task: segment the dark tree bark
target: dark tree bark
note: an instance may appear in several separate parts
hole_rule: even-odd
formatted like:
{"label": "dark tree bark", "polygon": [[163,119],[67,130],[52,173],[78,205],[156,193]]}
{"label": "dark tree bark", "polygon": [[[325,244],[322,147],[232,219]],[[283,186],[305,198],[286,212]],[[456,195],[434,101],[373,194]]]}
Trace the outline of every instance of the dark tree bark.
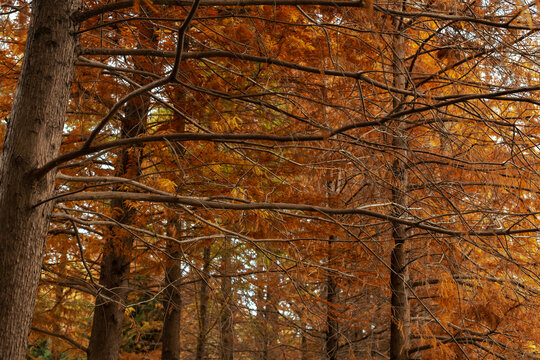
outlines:
{"label": "dark tree bark", "polygon": [[275,279],[272,279],[272,273],[267,273],[265,274],[261,274],[262,283],[257,292],[258,302],[257,316],[258,320],[259,335],[257,341],[258,350],[260,354],[259,358],[262,360],[270,360],[279,358],[277,337],[278,325],[278,314],[275,297],[269,289],[269,284],[275,284]]}
{"label": "dark tree bark", "polygon": [[[110,229],[105,241],[101,266],[100,283],[103,287],[97,297],[88,351],[88,360],[113,360],[118,359],[121,342],[122,327],[124,318],[124,307],[129,288],[128,279],[132,259],[133,243],[133,235],[125,229],[115,227]],[[148,107],[146,102],[139,100],[139,105],[133,102],[127,103],[122,131],[123,137],[129,137],[136,136],[144,132],[144,121]],[[116,176],[131,178],[140,175],[140,154],[138,149],[122,149],[116,167]],[[115,220],[123,224],[131,224],[136,211],[120,200],[112,200],[112,206]]]}
{"label": "dark tree bark", "polygon": [[[392,235],[394,242],[394,247],[391,253],[391,309],[390,340],[390,360],[408,360],[408,355],[410,331],[410,309],[406,284],[408,280],[407,257],[405,247],[407,236],[406,226],[395,221],[392,225]],[[406,191],[408,186],[407,154],[407,132],[405,126],[405,122],[398,119],[393,129],[392,145],[396,147],[396,154],[392,168],[393,185],[392,190],[393,216],[398,217],[403,216],[408,204]],[[404,52],[405,45],[402,30],[402,19],[397,16],[394,20],[394,31],[392,49],[394,53],[393,60],[393,86],[399,89],[406,89],[406,78],[404,62],[405,57]],[[394,95],[394,108],[400,107],[403,96]],[[400,9],[404,3],[400,3]]]}
{"label": "dark tree bark", "polygon": [[[101,265],[100,283],[103,287],[96,298],[91,334],[87,354],[89,360],[114,360],[118,359],[121,344],[125,302],[129,292],[128,278],[133,255],[133,235],[127,230],[117,227],[111,227],[106,237]],[[121,127],[121,138],[129,138],[138,136],[146,132],[146,119],[149,108],[149,95],[143,95],[132,99],[125,104]],[[115,168],[115,175],[127,178],[137,178],[141,173],[142,148],[137,146],[132,148],[123,148],[118,156]],[[135,221],[136,209],[127,205],[124,201],[116,199],[111,202],[114,220],[122,224],[131,224]],[[153,26],[143,21],[138,27],[141,43],[149,43],[151,47],[156,40]],[[136,61],[136,67],[142,70],[151,71],[153,66],[150,59],[143,58]],[[145,78],[136,76],[135,80],[141,84],[149,81]]]}
{"label": "dark tree bark", "polygon": [[206,340],[208,324],[207,316],[209,296],[209,270],[211,258],[210,257],[210,247],[208,244],[203,251],[203,267],[201,275],[201,285],[199,293],[199,329],[195,359],[198,360],[202,360],[206,358]]}
{"label": "dark tree bark", "polygon": [[[112,360],[118,358],[121,342],[121,338],[124,315],[124,307],[129,288],[128,279],[132,259],[133,243],[133,235],[125,229],[115,227],[109,229],[103,251],[100,276],[100,283],[103,287],[97,297],[88,352],[88,360]],[[122,124],[122,137],[126,138],[141,135],[145,130],[145,121],[148,109],[148,101],[146,97],[141,97],[132,100],[126,104],[125,113]],[[116,167],[116,176],[134,178],[141,174],[141,148],[125,148],[120,151]],[[124,224],[132,224],[136,212],[134,208],[127,205],[124,201],[114,199],[111,203],[115,221]]]}
{"label": "dark tree bark", "polygon": [[[326,321],[325,347],[327,358],[330,360],[337,360],[338,340],[338,324],[335,318],[333,304],[335,304],[337,300],[337,285],[335,281],[333,273],[328,273],[326,285],[327,318]],[[333,242],[334,238],[332,235],[328,242],[328,263],[330,267],[333,262]]]}
{"label": "dark tree bark", "polygon": [[233,316],[232,291],[231,266],[231,251],[227,239],[223,249],[221,270],[223,275],[221,283],[221,304],[220,327],[220,346],[221,360],[233,360],[234,356],[234,334],[233,329],[234,325]]}
{"label": "dark tree bark", "polygon": [[178,360],[180,357],[180,348],[181,316],[182,300],[181,296],[180,285],[182,274],[181,263],[180,259],[181,251],[177,249],[177,244],[171,244],[167,246],[167,252],[171,256],[166,265],[165,286],[163,306],[164,306],[164,319],[162,341],[162,360]]}
{"label": "dark tree bark", "polygon": [[32,4],[32,22],[28,33],[22,68],[0,159],[0,359],[23,359],[26,351],[44,251],[49,218],[53,204],[49,202],[36,206],[39,202],[52,196],[55,183],[55,171],[50,172],[42,176],[35,176],[33,172],[55,157],[59,152],[74,67],[76,40],[75,36],[76,26],[71,17],[80,6],[81,0],[34,0]]}
{"label": "dark tree bark", "polygon": [[307,360],[308,358],[308,353],[307,334],[305,320],[304,310],[302,310],[302,311],[299,315],[300,317],[301,331],[300,351],[301,349],[301,360]]}

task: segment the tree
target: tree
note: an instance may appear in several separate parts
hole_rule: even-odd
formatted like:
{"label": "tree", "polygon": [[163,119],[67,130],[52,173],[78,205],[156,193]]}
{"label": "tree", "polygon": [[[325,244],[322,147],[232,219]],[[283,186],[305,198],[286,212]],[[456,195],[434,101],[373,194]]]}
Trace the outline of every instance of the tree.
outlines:
{"label": "tree", "polygon": [[[115,310],[117,320],[112,357],[165,357],[167,346],[161,346],[162,310],[176,308],[183,318],[167,322],[182,357],[203,352],[207,357],[332,359],[357,358],[535,358],[539,341],[535,330],[538,303],[537,214],[537,123],[536,4],[458,1],[328,2],[324,0],[216,2],[203,0],[200,4],[165,0],[107,2],[92,0],[76,16],[81,46],[71,93],[60,156],[51,155],[34,173],[36,177],[59,170],[56,188],[35,201],[55,200],[33,335],[34,353],[44,353],[53,342],[57,351],[86,351],[92,306],[77,317],[78,331],[66,334],[67,312],[74,298],[81,304],[99,303],[106,291],[96,280],[107,275],[99,266],[111,252],[103,244],[118,242],[124,271],[118,273],[123,293]],[[9,55],[5,63],[13,68],[4,81],[8,90],[18,66]],[[151,44],[140,29],[152,27],[156,37]],[[170,276],[179,264],[171,259],[182,259],[182,276]],[[141,127],[129,136],[125,134],[128,121]],[[142,116],[129,117],[129,108],[139,108]],[[10,91],[3,91],[1,104],[9,102]],[[212,261],[205,259],[205,247],[211,248]]]}
{"label": "tree", "polygon": [[20,78],[15,95],[0,159],[0,251],[0,316],[1,330],[4,335],[0,341],[0,357],[8,359],[24,358],[44,251],[48,221],[52,208],[52,202],[42,202],[53,196],[56,175],[52,172],[38,173],[38,169],[56,156],[59,152],[75,57],[76,38],[73,34],[78,28],[72,17],[82,3],[77,0],[71,0],[59,3],[47,0],[32,3],[32,21],[30,26]]}

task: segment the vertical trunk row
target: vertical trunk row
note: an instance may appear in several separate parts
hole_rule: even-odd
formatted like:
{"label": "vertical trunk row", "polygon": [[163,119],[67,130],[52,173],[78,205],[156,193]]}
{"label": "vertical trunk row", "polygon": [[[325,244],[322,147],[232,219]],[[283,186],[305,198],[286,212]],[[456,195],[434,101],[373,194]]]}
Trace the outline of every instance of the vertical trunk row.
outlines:
{"label": "vertical trunk row", "polygon": [[[325,339],[325,346],[327,358],[330,360],[337,360],[338,340],[338,324],[333,313],[335,311],[333,307],[337,300],[337,286],[333,274],[329,272],[327,276],[326,289],[327,316],[326,323],[327,327]],[[331,267],[334,255],[333,252],[333,244],[334,236],[330,236],[328,243],[328,266]]]}
{"label": "vertical trunk row", "polygon": [[198,360],[202,360],[206,358],[206,347],[207,325],[207,318],[209,295],[209,287],[208,280],[209,282],[210,253],[210,245],[207,245],[203,251],[203,267],[201,275],[201,285],[199,293],[199,331],[197,339],[197,345],[195,359]]}
{"label": "vertical trunk row", "polygon": [[32,5],[32,21],[28,34],[23,63],[0,159],[0,355],[1,359],[23,359],[25,355],[44,251],[49,218],[53,204],[49,202],[38,206],[33,205],[52,196],[55,184],[55,170],[43,176],[34,176],[32,172],[54,158],[59,152],[67,105],[70,93],[75,57],[76,38],[74,34],[77,28],[71,17],[81,4],[81,0],[33,0]]}
{"label": "vertical trunk row", "polygon": [[234,356],[234,334],[233,329],[234,325],[233,316],[233,306],[232,302],[233,298],[232,294],[231,259],[231,251],[229,241],[227,238],[223,248],[221,272],[223,276],[221,283],[221,303],[220,326],[220,344],[221,360],[233,360]]}
{"label": "vertical trunk row", "polygon": [[[407,259],[405,244],[407,239],[407,231],[405,225],[394,222],[392,226],[392,235],[394,242],[394,247],[391,253],[391,289],[390,360],[404,360],[408,358],[410,330],[410,309],[406,284],[408,280]],[[402,217],[408,205],[407,193],[408,180],[407,159],[407,134],[404,122],[397,119],[393,132],[392,144],[395,148],[396,153],[392,168],[393,185],[392,190],[393,216]],[[394,23],[392,47],[393,55],[393,86],[399,89],[406,89],[406,79],[404,61],[404,38],[402,32],[402,21],[401,17],[395,17]],[[404,98],[402,95],[394,94],[394,108],[399,107]],[[400,2],[400,11],[404,5]]]}

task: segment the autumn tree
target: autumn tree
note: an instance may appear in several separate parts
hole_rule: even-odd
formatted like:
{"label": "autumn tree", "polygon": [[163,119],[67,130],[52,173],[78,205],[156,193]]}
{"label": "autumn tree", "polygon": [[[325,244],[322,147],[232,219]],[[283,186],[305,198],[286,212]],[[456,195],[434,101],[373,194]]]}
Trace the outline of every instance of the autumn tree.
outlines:
{"label": "autumn tree", "polygon": [[[181,2],[168,0],[107,2],[91,0],[70,18],[76,4],[55,8],[40,0],[32,5],[59,17],[55,31],[45,31],[36,9],[28,41],[0,163],[2,240],[2,289],[17,289],[16,296],[1,295],[3,331],[20,323],[15,333],[1,345],[2,357],[22,358],[33,305],[26,302],[36,290],[45,234],[51,211],[49,237],[34,324],[34,340],[47,336],[96,357],[181,357],[342,359],[349,358],[534,358],[538,353],[538,320],[537,159],[537,3],[409,1],[375,2],[266,0]],[[9,103],[18,69],[13,54],[3,55],[6,73],[2,104]],[[6,34],[28,25],[22,0],[5,7],[21,15],[6,17]],[[112,272],[119,281],[106,283],[108,260],[121,268]],[[92,330],[86,319],[94,316],[94,327],[116,328],[114,333]],[[69,335],[65,324],[74,319],[81,325]],[[98,319],[104,306],[115,307],[109,316]],[[37,80],[41,65],[52,73]],[[87,304],[81,317],[69,311]],[[12,43],[22,43],[23,31],[19,30]],[[75,58],[75,37],[81,45]],[[53,43],[64,50],[49,51]]]}

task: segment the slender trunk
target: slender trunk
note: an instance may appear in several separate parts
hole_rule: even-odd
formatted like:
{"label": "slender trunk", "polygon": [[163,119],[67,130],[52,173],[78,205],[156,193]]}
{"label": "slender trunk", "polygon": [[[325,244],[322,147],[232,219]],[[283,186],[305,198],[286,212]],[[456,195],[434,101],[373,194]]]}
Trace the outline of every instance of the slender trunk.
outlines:
{"label": "slender trunk", "polygon": [[274,296],[270,293],[268,284],[272,284],[273,279],[272,279],[270,274],[267,274],[264,284],[258,293],[259,301],[258,315],[261,338],[259,343],[262,345],[260,360],[271,360],[279,358],[277,337],[278,329],[278,315]]}
{"label": "slender trunk", "polygon": [[261,274],[259,279],[261,284],[257,288],[256,292],[257,300],[257,312],[256,316],[257,322],[257,329],[258,331],[255,338],[255,349],[260,355],[257,356],[258,359],[264,360],[268,358],[268,330],[266,322],[265,310],[266,294],[266,283]]}
{"label": "slender trunk", "polygon": [[195,357],[196,360],[202,360],[206,358],[206,346],[207,324],[207,316],[209,296],[209,287],[208,280],[209,282],[210,253],[210,246],[206,246],[203,251],[203,267],[201,275],[201,286],[199,294],[199,332],[197,340],[196,356]]}
{"label": "slender trunk", "polygon": [[[407,231],[405,225],[394,222],[392,226],[392,235],[394,242],[394,247],[391,253],[391,311],[390,360],[404,360],[408,359],[410,328],[410,310],[406,283],[408,279],[407,259],[405,245],[407,238]],[[392,190],[393,216],[402,217],[408,205],[406,191],[408,184],[407,157],[407,134],[404,122],[399,119],[394,128],[392,143],[397,149],[392,169],[393,185]],[[394,87],[404,89],[406,85],[405,68],[403,63],[404,59],[404,38],[401,33],[402,29],[402,18],[394,18],[394,31],[392,47],[394,54],[393,61]],[[394,95],[394,108],[400,106],[404,96]]]}
{"label": "slender trunk", "polygon": [[[122,337],[122,329],[124,317],[124,308],[128,292],[128,277],[132,260],[133,238],[130,232],[120,228],[110,228],[104,247],[101,265],[100,280],[102,291],[96,296],[94,314],[90,339],[87,355],[89,360],[118,360]],[[117,176],[133,177],[133,173],[138,174],[140,169],[132,151],[125,149],[121,153]],[[135,211],[122,201],[113,201],[112,204],[115,221],[125,224],[131,224]],[[134,172],[131,167],[137,167]]]}
{"label": "slender trunk", "polygon": [[[278,333],[279,329],[278,324],[278,319],[277,302],[274,295],[271,290],[271,286],[267,285],[266,288],[266,296],[264,308],[264,312],[266,323],[265,325],[267,333],[266,342],[266,356],[265,360],[273,360],[279,358],[278,339]],[[267,284],[275,284],[272,278],[272,274],[268,274]]]}
{"label": "slender trunk", "polygon": [[162,360],[178,360],[180,357],[180,342],[181,320],[181,313],[182,301],[180,289],[180,285],[182,275],[181,262],[180,263],[181,250],[178,249],[176,244],[169,244],[167,247],[167,252],[172,258],[168,260],[166,267],[164,299],[163,305],[165,314],[164,319],[162,341]]}
{"label": "slender trunk", "polygon": [[306,360],[308,359],[308,355],[307,332],[306,324],[305,319],[304,310],[301,310],[300,315],[299,313],[300,318],[301,334],[301,341],[300,345],[301,353],[301,360]]}
{"label": "slender trunk", "polygon": [[[170,243],[167,246],[167,252],[172,258],[167,262],[166,267],[165,282],[164,317],[162,340],[162,360],[176,360],[180,358],[181,345],[180,341],[181,331],[181,313],[182,301],[180,285],[182,273],[180,259],[182,251],[179,245]],[[167,126],[175,132],[180,133],[185,132],[185,119],[175,112],[171,121]],[[174,88],[170,92],[169,96],[172,103],[176,106],[185,100],[185,93]],[[174,233],[169,235],[176,238],[183,232],[183,228],[177,216],[170,220]],[[183,148],[178,144],[174,144],[173,148],[176,156],[181,156],[183,153]],[[175,192],[179,193],[181,187],[177,187]]]}
{"label": "slender trunk", "polygon": [[50,198],[53,194],[55,182],[55,170],[43,176],[32,175],[34,171],[55,157],[59,152],[74,67],[76,38],[73,34],[77,28],[71,17],[80,6],[82,0],[34,0],[32,4],[33,17],[28,34],[23,63],[0,160],[0,358],[19,360],[25,356],[44,252],[48,222],[54,204],[50,202],[33,207],[41,201]]}
{"label": "slender trunk", "polygon": [[[122,338],[122,329],[124,317],[124,308],[128,293],[128,279],[133,254],[133,235],[125,229],[115,227],[110,229],[105,241],[101,266],[100,283],[103,287],[101,292],[96,297],[93,321],[87,355],[89,360],[114,360],[118,359]],[[145,122],[149,107],[149,97],[145,95],[134,98],[126,103],[121,126],[121,138],[135,137],[144,133],[146,126]],[[127,178],[137,178],[141,173],[142,150],[139,146],[132,148],[124,148],[120,151],[115,168],[115,175]],[[112,200],[111,204],[114,220],[122,224],[131,224],[135,221],[136,209],[125,202],[120,200]],[[156,41],[153,27],[144,22],[137,26],[141,36],[140,40],[152,44]],[[140,59],[136,64],[139,69],[150,71],[153,65],[149,59]],[[147,80],[141,77],[136,77],[135,80],[142,84]]]}
{"label": "slender trunk", "polygon": [[[335,311],[333,307],[337,300],[337,286],[333,274],[329,272],[327,277],[326,290],[327,316],[326,323],[327,327],[325,339],[325,346],[327,358],[330,360],[337,360],[338,340],[338,325],[334,314],[332,313]],[[333,242],[334,238],[332,235],[328,242],[328,265],[331,266],[333,262]]]}
{"label": "slender trunk", "polygon": [[230,244],[226,243],[223,249],[222,262],[222,273],[223,275],[221,283],[221,305],[220,328],[220,340],[221,344],[220,348],[221,356],[221,360],[233,360],[234,356],[234,334],[233,329],[234,325],[233,318],[232,289],[231,268],[231,255],[229,245]]}
{"label": "slender trunk", "polygon": [[[88,360],[112,360],[118,359],[121,342],[121,338],[124,315],[124,307],[128,292],[128,277],[132,260],[133,242],[133,235],[125,229],[115,227],[110,229],[105,241],[101,266],[100,283],[103,287],[101,292],[96,299],[91,335],[88,350]],[[148,109],[148,99],[138,98],[126,104],[124,118],[122,124],[122,138],[135,137],[145,132],[145,120]],[[120,151],[116,167],[116,176],[131,178],[137,177],[141,172],[140,164],[142,152],[140,148],[129,149],[125,148]],[[137,210],[121,200],[113,200],[111,204],[115,221],[124,224],[132,224]]]}

